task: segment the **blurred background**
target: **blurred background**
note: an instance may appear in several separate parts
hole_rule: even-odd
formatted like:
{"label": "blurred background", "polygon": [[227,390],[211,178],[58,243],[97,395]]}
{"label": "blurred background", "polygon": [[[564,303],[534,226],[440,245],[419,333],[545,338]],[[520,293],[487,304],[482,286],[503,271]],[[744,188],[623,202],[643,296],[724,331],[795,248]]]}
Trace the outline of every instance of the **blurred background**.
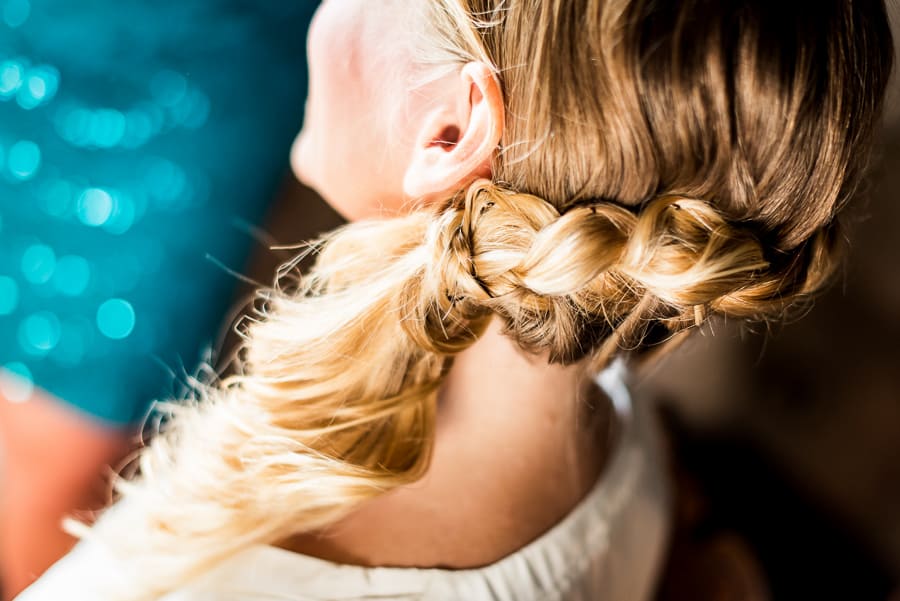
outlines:
{"label": "blurred background", "polygon": [[[123,5],[133,12],[118,25],[118,45],[89,49],[110,64],[125,58],[151,67],[140,84],[77,59],[59,40],[77,36],[84,10],[67,27],[24,0],[0,0],[0,249],[0,364],[8,375],[0,381],[0,394],[18,407],[35,402],[33,383],[62,367],[76,369],[71,382],[46,376],[54,395],[113,428],[144,414],[149,398],[176,390],[180,365],[190,371],[208,347],[228,353],[228,308],[244,303],[251,289],[230,271],[264,283],[294,252],[271,247],[297,243],[337,226],[341,220],[310,191],[297,184],[287,172],[287,144],[302,119],[303,67],[289,55],[302,57],[303,25],[312,2],[297,13],[276,2],[233,2],[213,15],[200,0],[178,3],[178,17],[208,28],[202,58],[179,59],[178,41],[134,40],[143,30],[130,25],[141,21],[163,29],[172,19],[133,0]],[[895,76],[868,186],[849,212],[851,247],[842,277],[801,320],[757,331],[716,322],[639,377],[639,393],[662,398],[691,503],[682,509],[694,528],[686,545],[714,545],[721,533],[737,541],[758,585],[750,599],[900,600],[900,237],[900,84]],[[103,394],[139,397],[123,416],[106,399],[82,393],[120,364],[124,372]],[[250,53],[235,53],[230,69],[222,68],[215,40],[241,34]],[[93,73],[77,86],[67,89],[66,69]],[[900,40],[900,3],[890,0],[896,40]],[[16,484],[0,477],[0,499]],[[716,562],[700,567],[710,578],[721,565]],[[677,579],[683,565],[671,563],[668,578]],[[15,49],[4,36],[9,31],[21,36]],[[264,115],[241,122],[252,106]],[[26,37],[30,27],[48,39]],[[55,10],[77,10],[60,0]],[[48,131],[40,140],[29,132]]]}
{"label": "blurred background", "polygon": [[103,465],[120,465],[154,399],[178,396],[184,379],[220,342],[220,331],[234,305],[237,277],[259,237],[256,233],[286,175],[289,147],[301,124],[306,93],[305,37],[315,0],[0,0],[0,568],[1,598],[9,599],[73,543],[59,528],[60,519],[74,510],[99,507],[108,495]]}

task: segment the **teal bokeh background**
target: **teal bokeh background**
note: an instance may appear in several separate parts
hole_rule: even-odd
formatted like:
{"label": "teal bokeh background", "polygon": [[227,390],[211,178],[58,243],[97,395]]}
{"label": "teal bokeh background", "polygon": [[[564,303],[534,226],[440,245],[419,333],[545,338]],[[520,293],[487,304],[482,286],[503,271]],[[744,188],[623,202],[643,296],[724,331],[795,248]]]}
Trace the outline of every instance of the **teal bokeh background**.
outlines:
{"label": "teal bokeh background", "polygon": [[306,88],[305,33],[316,2],[273,0],[0,0],[0,368],[18,375],[17,392],[27,403],[27,380],[104,421],[125,425],[142,419],[151,400],[171,389],[172,373],[194,370],[204,348],[213,343],[237,282],[221,265],[240,270],[253,240],[249,229],[260,220],[287,166],[289,144],[300,125]]}

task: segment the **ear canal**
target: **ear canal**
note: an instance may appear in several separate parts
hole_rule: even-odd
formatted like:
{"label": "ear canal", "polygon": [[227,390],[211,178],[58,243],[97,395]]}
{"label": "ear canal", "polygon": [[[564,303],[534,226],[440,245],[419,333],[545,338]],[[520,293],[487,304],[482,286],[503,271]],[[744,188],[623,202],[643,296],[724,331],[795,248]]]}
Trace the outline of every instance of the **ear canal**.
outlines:
{"label": "ear canal", "polygon": [[455,125],[447,125],[442,131],[438,138],[434,140],[433,144],[447,148],[455,146],[459,140],[460,134],[460,128]]}

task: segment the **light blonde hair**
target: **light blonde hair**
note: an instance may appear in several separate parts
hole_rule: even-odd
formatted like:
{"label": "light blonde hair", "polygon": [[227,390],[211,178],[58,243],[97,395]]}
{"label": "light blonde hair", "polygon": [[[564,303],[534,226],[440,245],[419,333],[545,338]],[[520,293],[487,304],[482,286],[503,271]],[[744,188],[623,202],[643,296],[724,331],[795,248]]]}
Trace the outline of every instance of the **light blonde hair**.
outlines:
{"label": "light blonde hair", "polygon": [[521,348],[566,364],[588,358],[598,370],[614,355],[653,347],[714,314],[749,320],[774,319],[821,288],[833,271],[838,233],[836,215],[860,181],[890,66],[891,41],[881,0],[799,3],[615,0],[408,0],[423,64],[446,70],[476,59],[494,67],[503,88],[508,122],[493,164],[493,180],[476,182],[443,204],[398,218],[350,224],[321,239],[313,271],[259,293],[260,302],[238,328],[245,339],[235,375],[197,387],[194,403],[167,406],[173,417],[140,456],[138,477],[118,482],[124,497],[89,534],[109,546],[116,563],[98,599],[155,599],[244,547],[331,524],[367,500],[420,478],[428,466],[434,436],[436,395],[454,355],[477,341],[491,316],[499,316]]}

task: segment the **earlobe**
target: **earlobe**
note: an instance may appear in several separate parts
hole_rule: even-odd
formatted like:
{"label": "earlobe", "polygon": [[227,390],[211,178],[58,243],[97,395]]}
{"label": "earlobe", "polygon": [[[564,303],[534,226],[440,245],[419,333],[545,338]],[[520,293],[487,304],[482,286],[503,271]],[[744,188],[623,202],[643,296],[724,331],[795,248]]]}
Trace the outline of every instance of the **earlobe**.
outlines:
{"label": "earlobe", "polygon": [[504,116],[503,97],[499,81],[489,66],[481,62],[472,62],[465,65],[458,74],[459,87],[455,98],[448,98],[427,115],[421,128],[403,181],[404,192],[408,198],[427,200],[445,195],[463,187],[476,178],[490,176],[491,161],[503,134]]}

